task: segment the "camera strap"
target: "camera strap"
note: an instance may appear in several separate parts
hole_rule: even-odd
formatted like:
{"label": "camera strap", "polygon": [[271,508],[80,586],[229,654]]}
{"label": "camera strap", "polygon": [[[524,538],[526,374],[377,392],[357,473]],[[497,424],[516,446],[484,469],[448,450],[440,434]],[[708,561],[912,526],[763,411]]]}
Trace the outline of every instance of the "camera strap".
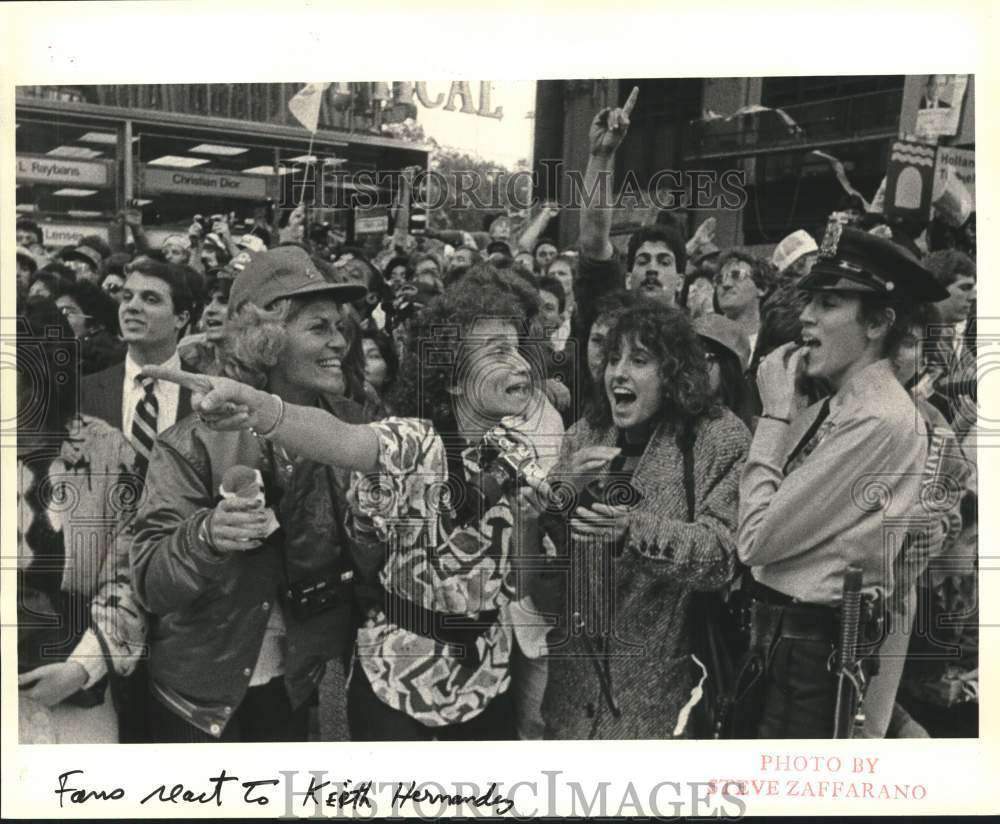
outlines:
{"label": "camera strap", "polygon": [[[269,470],[263,474],[266,500],[273,509],[282,527],[271,536],[279,552],[286,584],[286,596],[293,605],[305,583],[307,591],[322,590],[332,595],[341,594],[345,584],[353,577],[353,570],[349,561],[349,555],[345,555],[346,546],[343,515],[337,495],[337,487],[332,468],[324,464],[322,468],[342,550],[341,556],[348,559],[348,564],[341,563],[333,575],[321,580],[305,582],[294,580],[283,545],[284,535],[284,526],[281,522],[281,514],[280,505],[287,490],[278,482],[278,473],[274,445],[271,441],[265,441],[265,452]],[[294,470],[285,481],[290,483],[294,474]],[[335,605],[338,599],[333,598],[330,605]],[[350,573],[348,581],[344,581],[346,573]]]}

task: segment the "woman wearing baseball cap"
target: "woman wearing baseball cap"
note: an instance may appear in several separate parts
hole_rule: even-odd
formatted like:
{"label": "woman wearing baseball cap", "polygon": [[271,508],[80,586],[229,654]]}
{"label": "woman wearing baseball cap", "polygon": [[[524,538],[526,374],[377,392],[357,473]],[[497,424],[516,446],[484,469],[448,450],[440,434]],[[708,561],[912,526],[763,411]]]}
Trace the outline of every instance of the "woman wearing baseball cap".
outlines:
{"label": "woman wearing baseball cap", "polygon": [[[342,480],[316,459],[314,446],[297,441],[289,450],[250,431],[220,432],[193,414],[161,435],[153,447],[132,553],[138,599],[153,618],[149,641],[149,667],[152,695],[150,725],[154,740],[168,742],[305,740],[308,732],[308,706],[328,660],[349,649],[353,632],[351,580],[354,568],[348,549]],[[362,420],[360,407],[345,398],[343,362],[353,333],[346,304],[364,295],[364,287],[327,282],[301,248],[286,247],[255,256],[238,275],[230,291],[221,367],[233,385],[260,387],[263,398],[304,409],[332,408],[340,420]]]}
{"label": "woman wearing baseball cap", "polygon": [[[910,328],[910,319],[920,303],[939,301],[947,294],[909,252],[892,242],[831,221],[816,262],[797,286],[809,294],[802,316],[802,341],[781,346],[761,361],[757,382],[763,407],[740,486],[739,557],[751,568],[754,621],[762,645],[753,651],[745,670],[740,713],[743,734],[761,738],[841,738],[855,713],[848,709],[835,733],[838,681],[836,647],[843,616],[840,609],[849,569],[859,570],[863,604],[857,625],[862,649],[875,650],[883,630],[879,605],[892,590],[891,565],[906,532],[906,518],[919,517],[920,486],[928,451],[925,428],[910,398],[895,377],[889,360]],[[826,383],[830,396],[806,408],[799,388],[801,375]],[[870,676],[871,654],[864,665]]]}
{"label": "woman wearing baseball cap", "polygon": [[507,606],[513,598],[513,485],[525,482],[493,474],[496,446],[488,437],[505,417],[521,414],[536,395],[530,364],[520,350],[525,312],[514,296],[486,278],[467,284],[463,281],[431,302],[418,317],[416,333],[407,345],[391,404],[402,415],[371,424],[351,424],[338,415],[226,377],[191,376],[168,370],[151,370],[149,374],[190,385],[203,394],[198,409],[217,430],[220,438],[245,437],[250,426],[270,444],[353,472],[349,494],[350,530],[359,580],[358,599],[364,613],[349,690],[348,713],[352,738],[366,740],[503,739],[515,736],[509,691],[512,632]]}

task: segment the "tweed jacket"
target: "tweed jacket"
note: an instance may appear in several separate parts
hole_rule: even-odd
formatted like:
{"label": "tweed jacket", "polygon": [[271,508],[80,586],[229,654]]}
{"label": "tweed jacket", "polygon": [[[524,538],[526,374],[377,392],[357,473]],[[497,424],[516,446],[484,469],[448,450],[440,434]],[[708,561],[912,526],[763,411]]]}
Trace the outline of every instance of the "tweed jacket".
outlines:
{"label": "tweed jacket", "polygon": [[[652,437],[630,480],[636,491],[620,556],[606,546],[557,539],[552,543],[566,548],[545,559],[548,568],[534,577],[531,590],[541,610],[558,617],[549,638],[550,671],[543,707],[548,738],[667,738],[687,735],[681,713],[702,673],[692,655],[689,603],[692,592],[721,590],[733,581],[737,567],[735,535],[739,476],[750,445],[750,432],[736,416],[725,409],[718,417],[703,417],[696,426],[693,452],[694,522],[688,522],[682,453],[671,425],[661,424]],[[568,469],[572,455],[584,446],[615,446],[618,432],[613,426],[599,431],[581,420],[566,435],[560,461],[549,476],[556,485]],[[545,529],[552,536],[554,519],[565,532],[573,505],[555,519],[546,517]],[[627,504],[629,495],[625,484],[605,500]],[[620,712],[616,717],[607,698],[609,693]]]}

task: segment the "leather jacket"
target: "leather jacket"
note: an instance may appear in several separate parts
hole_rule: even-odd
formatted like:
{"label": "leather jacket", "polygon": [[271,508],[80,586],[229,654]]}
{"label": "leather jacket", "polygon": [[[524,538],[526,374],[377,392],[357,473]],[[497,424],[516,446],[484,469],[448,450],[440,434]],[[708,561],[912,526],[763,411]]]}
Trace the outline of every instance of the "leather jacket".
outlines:
{"label": "leather jacket", "polygon": [[[131,555],[133,583],[138,600],[150,614],[149,663],[153,694],[184,720],[218,738],[245,696],[262,644],[271,609],[280,604],[285,626],[284,680],[291,704],[298,707],[309,698],[324,671],[326,661],[343,653],[354,637],[351,597],[342,597],[333,607],[302,620],[294,616],[287,600],[288,582],[314,583],[323,580],[336,580],[353,565],[344,530],[346,474],[298,457],[276,507],[272,495],[276,455],[268,442],[248,432],[217,432],[209,429],[193,414],[161,434],[151,455],[144,499],[137,516]],[[199,529],[220,498],[219,489],[224,471],[238,464],[261,470],[268,493],[266,505],[275,509],[281,527],[260,548],[242,553],[218,553],[199,538]],[[343,420],[362,422],[361,407],[344,399],[329,405]]]}

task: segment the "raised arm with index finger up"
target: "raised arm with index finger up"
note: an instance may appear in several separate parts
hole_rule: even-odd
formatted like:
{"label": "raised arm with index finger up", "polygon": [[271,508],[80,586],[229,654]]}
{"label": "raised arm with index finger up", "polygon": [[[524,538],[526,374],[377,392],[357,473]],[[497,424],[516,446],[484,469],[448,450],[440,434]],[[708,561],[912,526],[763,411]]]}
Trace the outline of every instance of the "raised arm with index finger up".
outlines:
{"label": "raised arm with index finger up", "polygon": [[597,113],[592,122],[589,133],[590,154],[583,182],[584,193],[598,192],[597,202],[591,197],[585,196],[580,211],[580,236],[579,241],[582,254],[595,260],[607,260],[613,255],[613,248],[610,242],[612,211],[610,202],[601,203],[601,199],[610,200],[614,153],[626,136],[630,122],[630,117],[638,98],[638,87],[635,86],[622,108],[606,108]]}

